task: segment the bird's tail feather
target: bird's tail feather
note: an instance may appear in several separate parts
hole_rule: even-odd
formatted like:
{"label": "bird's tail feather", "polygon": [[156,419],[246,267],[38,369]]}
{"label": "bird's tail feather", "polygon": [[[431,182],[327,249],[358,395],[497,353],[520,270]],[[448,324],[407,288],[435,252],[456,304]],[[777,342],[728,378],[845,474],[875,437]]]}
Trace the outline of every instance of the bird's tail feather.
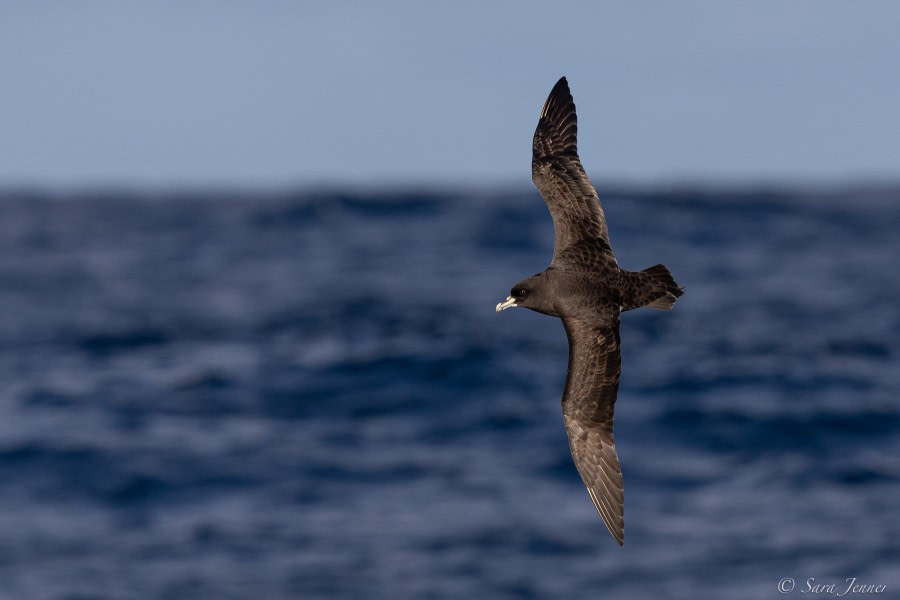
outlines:
{"label": "bird's tail feather", "polygon": [[667,267],[661,263],[632,274],[634,278],[631,293],[625,295],[623,311],[645,306],[661,310],[670,310],[673,306],[678,297],[682,295],[684,290],[675,281]]}
{"label": "bird's tail feather", "polygon": [[670,310],[673,306],[677,298],[683,294],[683,288],[676,283],[671,273],[665,265],[658,264],[645,269],[640,272],[644,277],[646,282],[647,287],[649,287],[653,297],[652,301],[647,304],[648,307],[664,310]]}

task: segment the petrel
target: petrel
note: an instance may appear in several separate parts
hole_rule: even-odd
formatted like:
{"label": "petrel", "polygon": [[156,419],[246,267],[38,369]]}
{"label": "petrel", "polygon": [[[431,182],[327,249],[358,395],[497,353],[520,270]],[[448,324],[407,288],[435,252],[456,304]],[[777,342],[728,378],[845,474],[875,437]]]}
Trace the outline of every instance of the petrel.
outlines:
{"label": "petrel", "polygon": [[573,459],[594,504],[610,533],[620,545],[624,545],[624,486],[613,435],[613,416],[621,372],[619,322],[621,312],[645,306],[668,311],[683,292],[665,265],[659,264],[637,272],[619,268],[610,243],[606,221],[598,196],[579,159],[576,138],[577,130],[575,106],[565,76],[556,83],[543,107],[533,140],[532,178],[549,209],[554,223],[555,239],[552,261],[547,269],[516,284],[505,301],[496,304],[497,313],[511,307],[523,307],[562,319],[569,343],[568,369],[562,400],[563,417]]}

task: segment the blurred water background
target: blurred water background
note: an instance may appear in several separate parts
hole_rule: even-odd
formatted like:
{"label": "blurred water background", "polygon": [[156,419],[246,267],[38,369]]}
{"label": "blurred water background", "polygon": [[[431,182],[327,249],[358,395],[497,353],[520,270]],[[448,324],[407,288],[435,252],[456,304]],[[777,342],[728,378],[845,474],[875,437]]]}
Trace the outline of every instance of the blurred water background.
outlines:
{"label": "blurred water background", "polygon": [[782,578],[795,578],[797,595],[808,582],[886,584],[885,598],[900,592],[900,303],[900,188],[790,189],[621,188],[601,194],[620,265],[634,270],[664,261],[687,291],[670,314],[643,309],[622,315],[623,372],[615,432],[626,484],[626,546],[620,549],[605,530],[571,462],[559,407],[568,349],[560,321],[522,310],[493,313],[513,283],[545,268],[552,251],[552,222],[536,190],[516,189],[253,192],[5,191],[0,201],[0,597],[39,599],[206,598],[776,598]]}

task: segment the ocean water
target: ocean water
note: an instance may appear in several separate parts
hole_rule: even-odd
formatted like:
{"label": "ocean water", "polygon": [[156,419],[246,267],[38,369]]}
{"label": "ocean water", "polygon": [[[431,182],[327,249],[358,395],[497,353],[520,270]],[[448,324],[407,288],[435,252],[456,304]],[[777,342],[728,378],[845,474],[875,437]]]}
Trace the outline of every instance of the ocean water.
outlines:
{"label": "ocean water", "polygon": [[545,268],[552,251],[552,222],[536,190],[422,190],[178,193],[6,191],[0,202],[0,599],[289,598],[710,598],[751,599],[783,597],[778,588],[806,597],[829,595],[812,585],[885,585],[882,592],[846,596],[899,597],[900,583],[900,189],[745,190],[679,189],[609,191],[602,196],[619,265],[635,270],[664,261],[687,290],[672,312],[633,310],[622,317],[623,370],[615,433],[626,485],[626,545],[620,549],[602,525],[570,459],[559,405],[568,348],[560,321],[525,310],[493,311],[515,282]]}

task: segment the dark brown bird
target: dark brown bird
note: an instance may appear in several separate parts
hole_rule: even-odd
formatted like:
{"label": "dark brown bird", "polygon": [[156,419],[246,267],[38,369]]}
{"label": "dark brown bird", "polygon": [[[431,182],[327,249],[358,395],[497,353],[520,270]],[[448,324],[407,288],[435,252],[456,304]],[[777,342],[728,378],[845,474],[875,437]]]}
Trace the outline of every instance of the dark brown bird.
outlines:
{"label": "dark brown bird", "polygon": [[635,273],[619,268],[609,240],[607,226],[598,195],[585,173],[577,153],[577,130],[575,106],[564,76],[555,85],[543,107],[533,140],[532,177],[551,213],[555,229],[554,253],[550,266],[545,270],[516,284],[507,299],[496,306],[497,312],[513,307],[524,307],[562,319],[569,343],[569,358],[562,408],[572,456],[592,500],[608,530],[620,545],[624,545],[624,485],[614,442],[613,417],[621,371],[619,318],[620,312],[644,306],[668,311],[683,292],[664,265],[659,264]]}

